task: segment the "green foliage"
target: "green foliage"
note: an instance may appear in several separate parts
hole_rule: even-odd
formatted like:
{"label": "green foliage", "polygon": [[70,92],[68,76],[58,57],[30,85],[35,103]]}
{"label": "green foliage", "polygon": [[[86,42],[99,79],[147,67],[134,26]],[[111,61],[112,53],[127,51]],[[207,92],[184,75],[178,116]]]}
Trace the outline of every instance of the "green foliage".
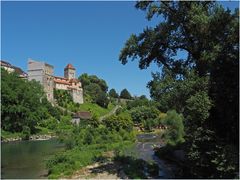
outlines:
{"label": "green foliage", "polygon": [[155,128],[161,124],[160,120],[158,116],[159,112],[156,107],[157,107],[157,103],[153,101],[149,100],[144,96],[142,96],[134,98],[134,100],[127,102],[127,108],[130,112],[134,122],[137,123],[141,123],[145,130],[150,131],[152,131],[153,128]]}
{"label": "green foliage", "polygon": [[1,130],[1,139],[17,138],[18,138],[22,136],[22,133],[15,133],[17,132],[13,133],[8,131],[6,131],[2,129]]}
{"label": "green foliage", "polygon": [[[186,102],[186,109],[184,113],[186,114],[187,121],[186,122],[187,126],[190,128],[188,133],[191,134],[190,131],[193,129],[203,125],[205,121],[209,116],[209,111],[212,105],[211,101],[210,101],[209,97],[206,92],[200,91],[202,92],[198,92],[190,97]],[[194,122],[191,121],[195,120],[194,121]]]}
{"label": "green foliage", "polygon": [[[62,176],[71,175],[75,171],[96,161],[102,157],[102,153],[106,151],[118,149],[122,148],[130,144],[132,144],[135,138],[135,134],[131,131],[129,132],[125,124],[126,119],[122,118],[121,128],[117,131],[106,126],[102,124],[91,123],[96,120],[81,121],[79,126],[73,126],[67,130],[66,129],[60,134],[65,133],[61,136],[61,140],[66,144],[67,150],[56,155],[51,158],[47,161],[47,167],[49,171],[49,178],[58,178]],[[65,127],[69,124],[69,117],[66,117],[60,121]]]}
{"label": "green foliage", "polygon": [[106,114],[111,111],[114,107],[112,104],[108,104],[108,108],[107,109],[100,106],[94,103],[92,103],[86,102],[88,103],[81,104],[79,108],[77,109],[80,111],[88,111],[97,116],[98,117],[102,116]]}
{"label": "green foliage", "polygon": [[152,74],[153,80],[152,80],[148,83],[148,87],[150,90],[150,94],[153,99],[158,103],[157,105],[160,110],[164,112],[168,111],[170,109],[175,109],[179,112],[184,112],[186,104],[186,102],[192,94],[196,93],[196,91],[208,91],[208,87],[209,79],[208,77],[198,77],[194,71],[188,71],[185,76],[184,78],[177,78],[177,75],[176,75],[172,73],[168,70],[164,68],[161,74],[159,73]]}
{"label": "green foliage", "polygon": [[28,126],[23,126],[22,137],[23,140],[29,140],[30,136],[30,132],[31,134],[30,129]]}
{"label": "green foliage", "polygon": [[130,112],[132,119],[134,123],[140,123],[146,120],[147,121],[149,119],[153,119],[158,118],[159,114],[159,112],[156,108],[152,107],[143,106],[139,106],[139,107],[132,108],[132,110]]}
{"label": "green foliage", "polygon": [[[36,134],[39,135],[55,135],[55,130],[57,129],[50,129],[46,127],[43,127],[39,125],[40,126],[36,126],[37,131]],[[57,123],[56,124],[57,126]]]}
{"label": "green foliage", "polygon": [[174,145],[179,144],[177,143],[182,143],[184,142],[184,138],[185,132],[184,134],[183,116],[180,114],[176,114],[178,113],[174,110],[167,112],[167,116],[163,119],[163,123],[167,128],[166,132],[164,134],[164,139],[166,140],[167,144]]}
{"label": "green foliage", "polygon": [[145,96],[140,96],[142,97],[138,97],[131,101],[128,101],[127,104],[127,109],[130,110],[132,108],[140,106],[150,106],[148,107],[153,106],[155,106],[156,103],[147,99]]}
{"label": "green foliage", "polygon": [[88,122],[90,125],[94,127],[98,127],[101,123],[98,117],[97,117],[94,113],[92,117],[90,121],[89,119]]}
{"label": "green foliage", "polygon": [[23,131],[23,127],[26,126],[30,129],[31,134],[36,132],[35,126],[43,120],[48,118],[52,116],[59,119],[60,114],[59,110],[53,107],[46,99],[45,94],[42,87],[38,82],[34,81],[29,81],[21,79],[14,73],[9,73],[3,69],[1,71],[1,117],[2,117],[1,121],[3,130],[13,132],[19,132]]}
{"label": "green foliage", "polygon": [[59,106],[66,107],[68,103],[73,102],[73,101],[72,97],[68,91],[59,89],[54,89],[54,98],[56,99]]}
{"label": "green foliage", "polygon": [[[78,112],[80,107],[80,104],[78,103],[73,102],[71,95],[70,96],[69,92],[62,90],[61,91],[68,97],[72,99],[66,100],[65,98],[63,99],[59,98],[61,99],[56,103],[60,106],[59,108],[57,107],[54,109],[60,109],[60,107],[62,107],[65,108],[61,110],[62,113],[60,114],[64,115],[68,115],[69,112]],[[60,117],[59,115],[57,119],[58,119],[59,121]],[[52,112],[54,112],[53,110]]]}
{"label": "green foliage", "polygon": [[131,143],[129,142],[121,142],[119,143],[98,144],[97,144],[79,147],[76,147],[72,149],[70,149],[64,152],[59,153],[54,156],[47,161],[47,165],[48,171],[49,173],[48,178],[53,179],[57,179],[64,176],[68,176],[72,174],[73,172],[82,168],[95,162],[102,157],[102,153],[106,151],[111,150],[118,149],[129,145]]}
{"label": "green foliage", "polygon": [[85,135],[85,137],[83,141],[83,144],[88,144],[86,145],[93,144],[94,138],[91,132],[87,131]]}
{"label": "green foliage", "polygon": [[[152,128],[156,128],[160,125],[162,125],[162,124],[161,120],[159,116],[160,113],[154,105],[150,106],[137,106],[133,108],[129,111],[134,123],[137,124],[141,125],[146,131],[151,131],[154,129]],[[138,105],[138,103],[134,103],[130,105]]]}
{"label": "green foliage", "polygon": [[[188,155],[189,170],[190,174],[188,178],[235,178],[239,164],[229,156],[236,156],[237,149],[239,148],[239,101],[238,103],[239,89],[238,85],[239,79],[239,12],[237,8],[235,11],[226,10],[216,2],[210,2],[201,1],[196,2],[172,1],[140,1],[136,3],[136,8],[146,11],[149,21],[155,15],[163,18],[160,23],[153,28],[145,28],[143,32],[138,35],[133,34],[126,43],[120,54],[120,60],[123,64],[127,63],[129,59],[135,60],[139,60],[139,67],[142,69],[147,68],[153,61],[162,68],[161,74],[157,73],[153,75],[153,79],[148,85],[150,92],[152,98],[157,101],[159,110],[165,112],[170,109],[174,109],[184,115],[186,134],[186,151]],[[217,150],[217,145],[223,149],[219,153],[212,153]],[[229,146],[233,149],[227,156],[226,153]],[[185,53],[186,57],[180,55],[181,51]],[[176,132],[168,135],[173,137]]]}
{"label": "green foliage", "polygon": [[119,96],[116,91],[115,89],[111,89],[108,94],[109,94],[110,97],[114,98],[118,98]]}
{"label": "green foliage", "polygon": [[104,93],[101,89],[99,85],[97,84],[91,83],[93,84],[90,84],[86,86],[85,85],[84,91],[85,91],[84,93],[89,95],[92,99],[93,102],[96,102],[96,100],[99,94],[103,92]]}
{"label": "green foliage", "polygon": [[[217,57],[212,66],[211,72],[210,85],[210,91],[209,95],[214,105],[211,110],[210,121],[212,122],[211,127],[216,133],[218,137],[225,139],[225,142],[231,144],[235,144],[237,149],[239,145],[239,128],[239,32],[239,12],[237,11],[231,16],[226,11],[218,10],[219,16],[222,15],[229,21],[225,27],[228,35],[224,37],[221,41],[222,49],[222,53]],[[223,22],[222,18],[220,22]],[[224,130],[228,129],[228,131]]]}
{"label": "green foliage", "polygon": [[89,75],[85,73],[78,78],[82,83],[83,88],[84,92],[84,96],[85,96],[89,97],[86,99],[90,100],[90,102],[96,103],[101,106],[105,108],[107,107],[109,102],[107,98],[107,93],[108,87],[106,82],[102,79],[101,79],[94,75]]}
{"label": "green foliage", "polygon": [[73,126],[73,124],[71,122],[72,117],[70,116],[62,116],[58,124],[57,123],[57,128],[55,129],[57,136],[58,134],[59,139],[63,141],[64,140],[65,140],[67,136],[69,136],[72,130]]}
{"label": "green foliage", "polygon": [[162,124],[159,118],[154,118],[156,119],[151,119],[143,120],[142,123],[143,126],[146,131],[152,131],[152,129],[157,127],[158,125]]}
{"label": "green foliage", "polygon": [[95,84],[99,85],[100,89],[104,92],[106,93],[108,89],[107,83],[102,79],[99,78],[95,75],[89,75],[86,73],[83,74],[78,78],[81,82],[84,89],[89,85],[91,84]]}
{"label": "green foliage", "polygon": [[39,124],[39,126],[47,128],[51,130],[55,130],[57,128],[58,120],[57,119],[53,117],[49,117],[48,119],[42,120]]}
{"label": "green foliage", "polygon": [[76,170],[84,166],[88,165],[93,162],[96,157],[99,156],[99,151],[88,148],[85,148],[85,151],[82,151],[76,148],[75,149],[69,150],[65,152],[61,153],[58,154],[53,157],[47,161],[47,167],[49,170],[49,178],[54,179],[61,177],[59,176],[69,175],[75,170]]}
{"label": "green foliage", "polygon": [[[238,159],[239,158],[237,154],[238,153],[234,146],[228,145],[224,147],[222,146],[216,146],[212,152],[209,154],[215,159],[211,159],[211,163],[213,163],[213,167],[216,167],[216,169],[214,169],[216,173],[215,177],[219,177],[222,178],[226,177],[231,178],[238,178],[236,173],[233,177],[232,174],[233,174],[237,171]],[[234,164],[232,163],[233,161],[234,163]]]}
{"label": "green foliage", "polygon": [[129,93],[127,89],[123,89],[120,93],[120,98],[127,99],[132,99],[132,97],[130,93]]}
{"label": "green foliage", "polygon": [[104,125],[111,130],[114,130],[119,131],[121,129],[128,130],[126,131],[131,131],[133,127],[133,123],[131,117],[126,116],[122,115],[117,115],[119,116],[113,115],[103,120]]}
{"label": "green foliage", "polygon": [[108,96],[107,98],[106,93],[102,92],[100,93],[99,93],[96,99],[96,103],[100,106],[106,108],[108,107],[109,101]]}

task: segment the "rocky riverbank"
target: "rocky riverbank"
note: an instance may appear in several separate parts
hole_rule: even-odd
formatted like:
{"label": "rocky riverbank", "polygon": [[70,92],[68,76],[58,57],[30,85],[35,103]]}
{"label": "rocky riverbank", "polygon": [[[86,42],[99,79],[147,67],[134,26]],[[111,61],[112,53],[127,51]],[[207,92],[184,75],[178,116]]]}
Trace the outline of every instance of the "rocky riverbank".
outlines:
{"label": "rocky riverbank", "polygon": [[[31,136],[30,136],[29,140],[48,140],[57,136],[53,135],[33,135]],[[20,137],[17,137],[13,138],[9,138],[1,139],[1,142],[8,142],[19,141],[24,140]]]}

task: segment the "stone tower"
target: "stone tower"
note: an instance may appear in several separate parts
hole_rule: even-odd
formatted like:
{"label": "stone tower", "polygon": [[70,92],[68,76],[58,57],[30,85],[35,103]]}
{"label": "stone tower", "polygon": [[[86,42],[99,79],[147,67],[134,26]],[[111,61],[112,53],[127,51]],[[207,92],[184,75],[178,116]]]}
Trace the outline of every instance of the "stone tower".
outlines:
{"label": "stone tower", "polygon": [[72,65],[73,64],[68,64],[64,69],[64,77],[68,79],[75,79],[76,70],[75,69]]}
{"label": "stone tower", "polygon": [[43,85],[44,90],[47,96],[47,99],[51,102],[53,102],[54,101],[53,92],[54,83],[53,78],[54,80],[53,73],[53,66],[50,65],[46,63],[42,62],[36,61],[29,59],[28,62],[28,80],[33,80],[33,79],[39,82],[40,82],[41,85]]}

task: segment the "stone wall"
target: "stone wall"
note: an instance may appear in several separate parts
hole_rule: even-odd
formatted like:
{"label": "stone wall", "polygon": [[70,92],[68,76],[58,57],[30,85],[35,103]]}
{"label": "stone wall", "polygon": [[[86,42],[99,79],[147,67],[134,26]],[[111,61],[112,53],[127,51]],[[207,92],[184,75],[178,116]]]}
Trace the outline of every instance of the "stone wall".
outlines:
{"label": "stone wall", "polygon": [[39,82],[43,85],[43,75],[44,63],[42,62],[34,61],[30,59],[29,61],[28,59],[28,80],[30,81],[34,79],[35,80]]}
{"label": "stone wall", "polygon": [[53,78],[53,66],[50,65],[43,62],[35,61],[30,59],[28,62],[28,80],[32,80],[34,79],[42,84],[45,92],[46,92],[47,98],[50,102],[52,102],[54,101],[53,92],[54,85]]}
{"label": "stone wall", "polygon": [[71,94],[73,98],[73,101],[76,103],[83,104],[83,93],[82,89],[78,90],[73,90],[72,89]]}
{"label": "stone wall", "polygon": [[65,69],[64,72],[64,77],[68,79],[75,79],[75,70],[73,69]]}
{"label": "stone wall", "polygon": [[[28,80],[32,80],[34,79],[42,84],[48,100],[51,102],[54,102],[54,98],[53,91],[54,88],[68,90],[68,85],[64,85],[55,83],[53,73],[54,73],[53,68],[53,66],[43,62],[35,61],[30,59],[28,62]],[[73,101],[76,103],[83,104],[83,90],[81,87],[81,83],[79,82],[71,82],[73,83],[71,85],[73,89],[69,90],[70,93],[73,98]],[[65,78],[72,79],[76,78],[75,77],[75,70],[73,69],[65,69],[64,74]]]}
{"label": "stone wall", "polygon": [[67,89],[68,85],[64,84],[58,83],[55,82],[55,88],[58,89],[65,90],[69,90]]}

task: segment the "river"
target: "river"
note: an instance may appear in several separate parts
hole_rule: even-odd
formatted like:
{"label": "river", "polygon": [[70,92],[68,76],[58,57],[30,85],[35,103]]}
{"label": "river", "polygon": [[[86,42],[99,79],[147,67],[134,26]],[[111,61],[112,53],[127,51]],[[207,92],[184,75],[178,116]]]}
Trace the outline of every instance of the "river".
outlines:
{"label": "river", "polygon": [[[141,159],[142,159],[147,162],[154,162],[158,165],[159,169],[158,177],[155,178],[167,179],[171,178],[170,179],[174,178],[174,165],[164,160],[160,159],[156,156],[154,151],[154,147],[160,147],[164,146],[163,140],[162,139],[160,135],[156,134],[152,134],[144,133],[146,134],[141,134],[137,135],[137,141],[134,147],[130,149],[129,149],[125,152],[126,154],[132,156],[133,154],[136,158]],[[148,177],[151,178],[153,177]]]}
{"label": "river", "polygon": [[28,141],[20,141],[4,143],[1,143],[1,179],[32,179],[47,178],[47,170],[45,166],[45,160],[55,153],[64,149],[63,144],[59,144],[56,139],[52,139],[48,140]]}
{"label": "river", "polygon": [[[2,179],[34,179],[47,178],[47,170],[45,166],[46,159],[55,153],[64,149],[63,144],[59,144],[56,139],[49,139],[51,140],[27,141],[23,141],[3,143],[1,145],[1,162],[2,160],[1,175]],[[155,156],[153,149],[155,145],[159,147],[165,145],[162,141],[161,137],[155,134],[141,134],[137,136],[137,142],[133,148],[128,152],[146,161],[153,161],[158,164],[159,168],[159,174],[158,178],[174,178],[174,176],[171,165]]]}

